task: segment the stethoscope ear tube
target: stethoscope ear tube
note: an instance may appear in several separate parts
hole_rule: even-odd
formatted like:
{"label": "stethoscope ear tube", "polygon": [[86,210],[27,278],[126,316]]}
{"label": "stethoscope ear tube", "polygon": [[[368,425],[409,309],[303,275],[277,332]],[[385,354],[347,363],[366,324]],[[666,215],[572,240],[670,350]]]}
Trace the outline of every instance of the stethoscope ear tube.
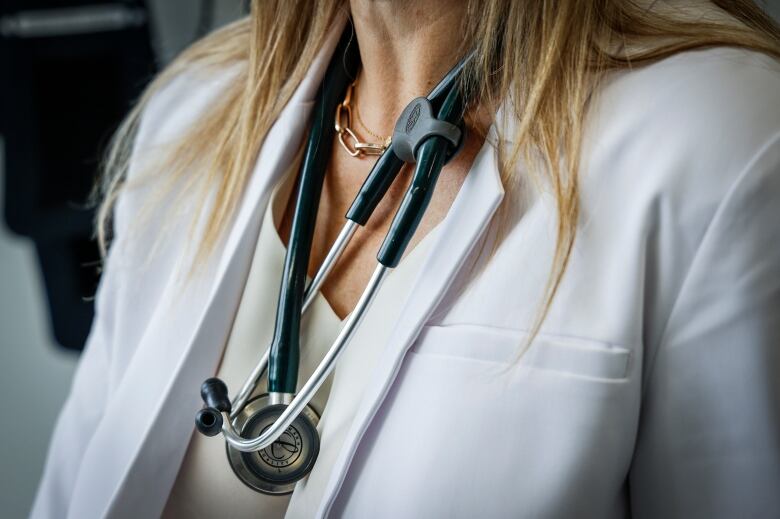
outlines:
{"label": "stethoscope ear tube", "polygon": [[[385,195],[403,166],[404,162],[395,152],[392,142],[373,167],[360,188],[346,215],[347,219],[361,225],[365,225]],[[434,113],[438,114],[438,119],[445,120],[440,112],[447,96],[457,86],[464,69],[475,53],[472,52],[458,62],[431,91],[427,98],[430,103]]]}
{"label": "stethoscope ear tube", "polygon": [[361,226],[365,225],[376,208],[381,201],[396,178],[405,163],[394,153],[392,143],[380,157],[363,183],[355,199],[346,214],[347,219]]}
{"label": "stethoscope ear tube", "polygon": [[431,91],[427,97],[439,119],[444,120],[449,120],[447,114],[442,112],[444,104],[454,88],[459,91],[458,83],[461,82],[461,78],[467,65],[474,57],[476,51],[472,51],[462,58]]}
{"label": "stethoscope ear tube", "polygon": [[[377,256],[378,263],[394,269],[399,263],[429,204],[442,169],[451,156],[451,152],[460,146],[464,135],[460,131],[459,140],[454,143],[447,137],[438,135],[429,136],[416,147],[415,156],[417,160],[412,183],[396,213],[389,230]],[[463,102],[460,89],[453,84],[443,100],[435,122],[462,127],[463,111]],[[415,108],[419,118],[421,112],[418,104]]]}

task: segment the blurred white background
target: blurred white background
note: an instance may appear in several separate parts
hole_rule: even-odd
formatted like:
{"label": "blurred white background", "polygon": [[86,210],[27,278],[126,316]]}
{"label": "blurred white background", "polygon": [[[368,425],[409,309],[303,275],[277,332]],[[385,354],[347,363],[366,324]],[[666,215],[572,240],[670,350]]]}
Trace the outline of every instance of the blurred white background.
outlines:
{"label": "blurred white background", "polygon": [[[40,475],[48,441],[54,421],[67,393],[77,357],[58,348],[53,344],[48,325],[42,284],[32,243],[12,235],[0,223],[0,396],[0,414],[6,421],[0,429],[0,499],[3,518],[11,519],[25,517],[28,513]],[[196,32],[199,3],[185,0],[150,0],[150,6],[155,16],[154,25],[157,53],[166,62],[185,46]],[[239,16],[242,0],[215,0],[214,27],[219,26]],[[764,4],[776,19],[780,19],[780,0],[770,0]],[[0,142],[0,181],[3,174],[2,140]]]}

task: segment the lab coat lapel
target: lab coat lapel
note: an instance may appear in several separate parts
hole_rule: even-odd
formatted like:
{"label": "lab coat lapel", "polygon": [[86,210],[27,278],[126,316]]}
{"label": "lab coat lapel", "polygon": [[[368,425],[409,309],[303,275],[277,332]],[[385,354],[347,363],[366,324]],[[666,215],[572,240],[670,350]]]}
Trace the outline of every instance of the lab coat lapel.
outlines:
{"label": "lab coat lapel", "polygon": [[499,174],[494,147],[488,142],[495,142],[495,127],[491,127],[489,134],[447,215],[442,222],[440,231],[413,287],[408,296],[398,321],[370,379],[371,383],[366,389],[331,475],[318,515],[326,517],[334,503],[362,437],[383,401],[394,380],[408,349],[439,304],[459,271],[466,263],[467,258],[480,240],[503,197],[504,191]]}
{"label": "lab coat lapel", "polygon": [[[168,298],[170,314],[155,316],[113,401],[129,403],[133,410],[146,409],[146,414],[134,410],[132,417],[118,405],[107,413],[101,426],[103,439],[95,438],[111,446],[102,451],[115,453],[101,472],[102,482],[93,482],[102,492],[83,497],[92,501],[86,508],[110,517],[150,517],[159,515],[175,478],[192,430],[194,413],[200,407],[198,389],[203,379],[213,374],[217,366],[248,271],[263,212],[274,183],[291,163],[298,148],[315,95],[343,26],[340,22],[334,28],[319,56],[266,137],[231,229],[224,242],[222,254],[206,271],[210,280],[199,280],[174,304],[173,293]],[[192,330],[189,336],[181,337],[182,330]]]}

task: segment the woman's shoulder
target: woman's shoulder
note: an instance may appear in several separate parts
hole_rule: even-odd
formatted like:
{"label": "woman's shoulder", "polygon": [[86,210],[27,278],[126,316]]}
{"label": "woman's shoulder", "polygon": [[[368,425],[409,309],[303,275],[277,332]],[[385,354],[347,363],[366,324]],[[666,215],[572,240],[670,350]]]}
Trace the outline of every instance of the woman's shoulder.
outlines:
{"label": "woman's shoulder", "polygon": [[[753,163],[770,148],[777,145],[780,132],[780,61],[759,52],[726,47],[684,52],[651,65],[613,74],[595,98],[586,136],[592,166],[605,174],[604,182],[623,181],[629,176],[636,187],[657,196],[670,195],[670,199],[684,200],[690,196],[698,200],[706,198],[716,205]],[[769,170],[763,175],[779,173]]]}
{"label": "woman's shoulder", "polygon": [[[690,266],[707,237],[720,244],[737,243],[746,239],[760,240],[773,233],[779,219],[766,219],[767,209],[780,199],[780,66],[777,61],[759,53],[736,49],[712,49],[704,51],[687,52],[646,67],[616,74],[594,100],[585,134],[581,180],[583,220],[589,223],[592,235],[626,236],[640,236],[647,241],[648,263],[666,269],[666,279],[676,280]],[[625,240],[614,240],[615,247],[625,247]],[[671,298],[677,289],[675,283],[669,283]],[[749,236],[740,236],[751,226]]]}
{"label": "woman's shoulder", "polygon": [[[776,207],[780,196],[780,63],[762,53],[730,48],[715,48],[682,53],[649,66],[613,74],[593,101],[585,137],[581,206],[585,230],[578,238],[583,251],[589,239],[602,262],[594,265],[595,270],[618,258],[631,258],[643,268],[641,281],[648,289],[643,304],[651,344],[656,344],[686,288],[688,298],[727,297],[741,286],[738,280],[747,265],[762,263],[761,271],[752,269],[750,277],[770,282],[777,274],[774,247],[780,228]],[[688,307],[694,316],[697,305]],[[707,308],[699,299],[699,308]]]}
{"label": "woman's shoulder", "polygon": [[[118,194],[113,210],[114,237],[111,248],[120,248],[126,264],[147,263],[134,258],[146,256],[145,249],[160,246],[161,236],[170,236],[177,233],[186,235],[197,214],[198,191],[192,189],[196,176],[193,171],[179,176],[170,174],[171,163],[167,161],[196,126],[200,118],[207,117],[210,109],[217,106],[240,78],[242,71],[240,64],[228,67],[212,68],[189,66],[173,73],[167,72],[151,87],[146,99],[142,101],[123,185]],[[170,250],[174,252],[179,245],[175,239],[164,240]],[[191,167],[201,167],[195,159]]]}
{"label": "woman's shoulder", "polygon": [[136,138],[136,147],[142,147],[160,145],[174,141],[184,135],[189,128],[212,107],[221,100],[231,85],[240,80],[240,76],[244,69],[242,63],[217,67],[208,67],[192,64],[173,72],[165,72],[160,85],[152,85],[152,91],[141,112],[138,131]]}
{"label": "woman's shoulder", "polygon": [[600,95],[599,111],[602,115],[602,121],[625,125],[633,124],[647,132],[666,135],[695,147],[718,143],[735,152],[740,147],[755,147],[757,140],[765,140],[780,129],[780,61],[765,54],[751,50],[721,47],[680,53],[651,65],[618,73],[608,80]]}

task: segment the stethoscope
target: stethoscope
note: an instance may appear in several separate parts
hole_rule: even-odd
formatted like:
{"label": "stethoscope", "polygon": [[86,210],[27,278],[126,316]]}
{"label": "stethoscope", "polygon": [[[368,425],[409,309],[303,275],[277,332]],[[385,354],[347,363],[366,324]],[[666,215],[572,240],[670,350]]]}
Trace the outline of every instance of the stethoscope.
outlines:
{"label": "stethoscope", "polygon": [[[320,196],[335,134],[331,119],[360,65],[358,48],[349,25],[342,35],[318,92],[310,132],[302,161],[296,202],[282,277],[272,343],[231,401],[225,382],[217,378],[209,378],[201,385],[201,395],[206,406],[196,415],[196,428],[206,436],[224,435],[229,462],[236,475],[248,486],[263,493],[280,494],[292,492],[296,482],[311,472],[319,452],[318,415],[309,403],[331,372],[376,296],[385,278],[399,263],[430,201],[441,170],[462,144],[463,100],[458,83],[468,57],[460,61],[427,96],[414,99],[404,110],[398,120],[389,146],[379,158],[361,187],[346,216],[347,221],[308,288],[305,283]],[[296,392],[299,364],[299,335],[301,318],[359,226],[364,226],[405,163],[416,163],[413,177],[377,256],[378,264],[358,302],[332,345],[306,383]],[[267,393],[250,399],[267,366]]]}

